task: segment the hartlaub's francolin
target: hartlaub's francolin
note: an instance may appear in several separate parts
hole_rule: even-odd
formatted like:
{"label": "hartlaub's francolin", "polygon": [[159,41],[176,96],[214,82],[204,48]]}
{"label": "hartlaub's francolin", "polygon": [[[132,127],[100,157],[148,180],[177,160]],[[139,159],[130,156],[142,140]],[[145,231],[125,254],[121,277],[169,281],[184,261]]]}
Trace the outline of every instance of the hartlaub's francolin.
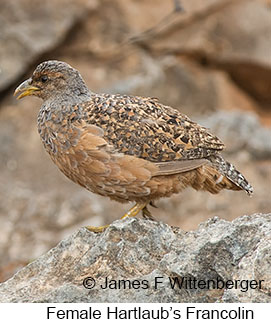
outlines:
{"label": "hartlaub's francolin", "polygon": [[[38,117],[38,130],[45,148],[58,168],[71,180],[93,192],[120,202],[133,201],[137,203],[124,216],[135,216],[141,209],[146,217],[151,216],[146,205],[162,197],[169,197],[174,193],[178,193],[188,186],[192,187],[197,190],[205,190],[214,194],[223,189],[236,190],[245,190],[248,194],[252,194],[253,188],[239,171],[221,156],[220,151],[224,149],[224,144],[207,130],[173,108],[162,104],[155,98],[124,95],[96,94],[89,90],[78,71],[66,63],[58,61],[46,61],[37,66],[31,78],[25,81],[15,90],[15,94],[21,93],[18,98],[33,95],[43,99],[43,104],[40,109]],[[98,232],[103,231],[106,227],[87,227],[91,230]]]}

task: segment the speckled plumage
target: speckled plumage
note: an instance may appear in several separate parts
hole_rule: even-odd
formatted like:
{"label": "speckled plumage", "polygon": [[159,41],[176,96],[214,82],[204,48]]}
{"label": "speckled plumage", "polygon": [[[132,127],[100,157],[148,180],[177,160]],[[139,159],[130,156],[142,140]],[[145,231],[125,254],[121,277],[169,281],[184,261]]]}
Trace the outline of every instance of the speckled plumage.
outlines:
{"label": "speckled plumage", "polygon": [[221,150],[224,146],[222,142],[216,137],[212,135],[204,128],[191,121],[188,117],[169,107],[161,104],[154,98],[146,98],[123,95],[98,94],[92,94],[90,101],[82,104],[82,109],[85,113],[79,117],[91,124],[99,125],[104,131],[104,136],[118,151],[154,162],[170,161],[175,160],[203,158],[213,154],[215,150]]}
{"label": "speckled plumage", "polygon": [[222,142],[205,128],[192,121],[186,116],[171,107],[159,103],[157,99],[125,95],[95,94],[89,90],[78,72],[66,63],[55,61],[48,61],[39,65],[34,72],[32,78],[24,82],[16,91],[24,93],[20,96],[35,95],[45,100],[38,115],[38,129],[45,148],[61,171],[73,181],[96,193],[121,202],[135,201],[146,204],[153,200],[179,192],[188,186],[201,190],[206,190],[212,193],[217,193],[223,188],[235,190],[242,189],[251,194],[253,189],[240,172],[235,169],[233,165],[224,160],[220,153],[224,146]]}

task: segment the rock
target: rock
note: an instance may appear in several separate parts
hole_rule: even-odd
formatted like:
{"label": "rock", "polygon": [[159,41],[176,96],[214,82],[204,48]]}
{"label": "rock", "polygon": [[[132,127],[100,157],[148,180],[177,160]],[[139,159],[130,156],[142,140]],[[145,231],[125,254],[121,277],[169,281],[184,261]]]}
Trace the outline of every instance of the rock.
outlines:
{"label": "rock", "polygon": [[[172,228],[162,223],[132,218],[115,221],[103,234],[94,234],[83,228],[65,240],[61,241],[57,246],[24,268],[8,281],[0,285],[0,302],[7,302],[255,302],[270,302],[271,278],[270,264],[271,254],[271,214],[255,214],[250,216],[244,216],[230,222],[215,217],[200,225],[196,231],[185,232],[178,228]],[[171,288],[170,282],[183,279],[189,282],[189,279],[202,280],[201,284],[209,280],[220,281],[232,281],[239,288],[211,288],[207,289],[197,288]],[[106,277],[111,281],[110,288],[103,289]],[[94,278],[96,283],[94,287],[90,288]],[[155,290],[155,282],[159,281]],[[83,287],[83,280],[87,288]],[[246,288],[249,284],[253,288]],[[257,282],[259,288],[255,288]]]}
{"label": "rock", "polygon": [[219,111],[207,117],[200,119],[199,123],[212,130],[212,132],[222,139],[227,148],[224,152],[237,153],[243,151],[248,152],[253,158],[262,159],[271,159],[271,128],[266,128],[261,125],[257,116],[251,112],[244,112],[235,110],[237,111]]}
{"label": "rock", "polygon": [[76,3],[71,0],[63,0],[46,2],[23,0],[15,1],[2,1],[1,5],[0,22],[1,26],[0,49],[0,92],[5,90],[26,72],[32,63],[38,60],[41,55],[59,45],[64,39],[73,26],[85,17],[87,12],[94,8],[97,4],[96,0],[84,1],[80,0]]}
{"label": "rock", "polygon": [[[227,72],[237,84],[261,103],[270,106],[271,100],[271,95],[269,85],[271,81],[271,63],[270,54],[271,32],[271,13],[270,8],[260,1],[253,1],[249,0],[241,1],[224,0],[216,1],[209,1],[204,5],[200,0],[197,5],[188,0],[182,2],[185,9],[185,14],[180,16],[161,32],[156,35],[142,41],[153,52],[157,54],[170,53],[177,55],[184,55],[196,59],[202,64],[208,66],[214,66]],[[204,6],[199,6],[200,2]],[[195,9],[191,10],[192,5]]]}

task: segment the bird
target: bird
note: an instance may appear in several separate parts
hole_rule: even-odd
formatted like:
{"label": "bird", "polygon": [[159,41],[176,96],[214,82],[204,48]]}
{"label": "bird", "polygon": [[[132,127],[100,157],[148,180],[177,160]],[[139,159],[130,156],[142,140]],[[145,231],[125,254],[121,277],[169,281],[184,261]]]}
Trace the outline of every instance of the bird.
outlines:
{"label": "bird", "polygon": [[[136,216],[141,210],[144,218],[153,219],[147,205],[154,205],[155,201],[181,192],[188,187],[216,194],[224,189],[237,191],[242,190],[251,196],[253,192],[253,188],[242,174],[229,162],[222,157],[221,152],[225,147],[222,141],[206,128],[196,123],[178,110],[159,102],[158,98],[105,93],[99,94],[90,90],[78,71],[67,63],[56,60],[49,60],[38,64],[31,77],[17,87],[14,94],[19,99],[28,96],[35,96],[43,100],[37,117],[38,131],[45,149],[62,173],[74,182],[92,192],[122,203],[134,202],[136,204],[120,219]],[[109,225],[99,227],[87,226],[89,230],[98,233],[104,231]]]}

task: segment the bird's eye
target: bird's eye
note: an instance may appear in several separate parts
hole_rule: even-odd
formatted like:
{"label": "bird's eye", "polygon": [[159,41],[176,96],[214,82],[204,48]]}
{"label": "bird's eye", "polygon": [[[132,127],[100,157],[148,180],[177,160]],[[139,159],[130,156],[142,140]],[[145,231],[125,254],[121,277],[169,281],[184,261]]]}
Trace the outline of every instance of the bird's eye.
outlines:
{"label": "bird's eye", "polygon": [[41,82],[43,83],[47,82],[48,78],[48,76],[44,75],[41,77]]}

